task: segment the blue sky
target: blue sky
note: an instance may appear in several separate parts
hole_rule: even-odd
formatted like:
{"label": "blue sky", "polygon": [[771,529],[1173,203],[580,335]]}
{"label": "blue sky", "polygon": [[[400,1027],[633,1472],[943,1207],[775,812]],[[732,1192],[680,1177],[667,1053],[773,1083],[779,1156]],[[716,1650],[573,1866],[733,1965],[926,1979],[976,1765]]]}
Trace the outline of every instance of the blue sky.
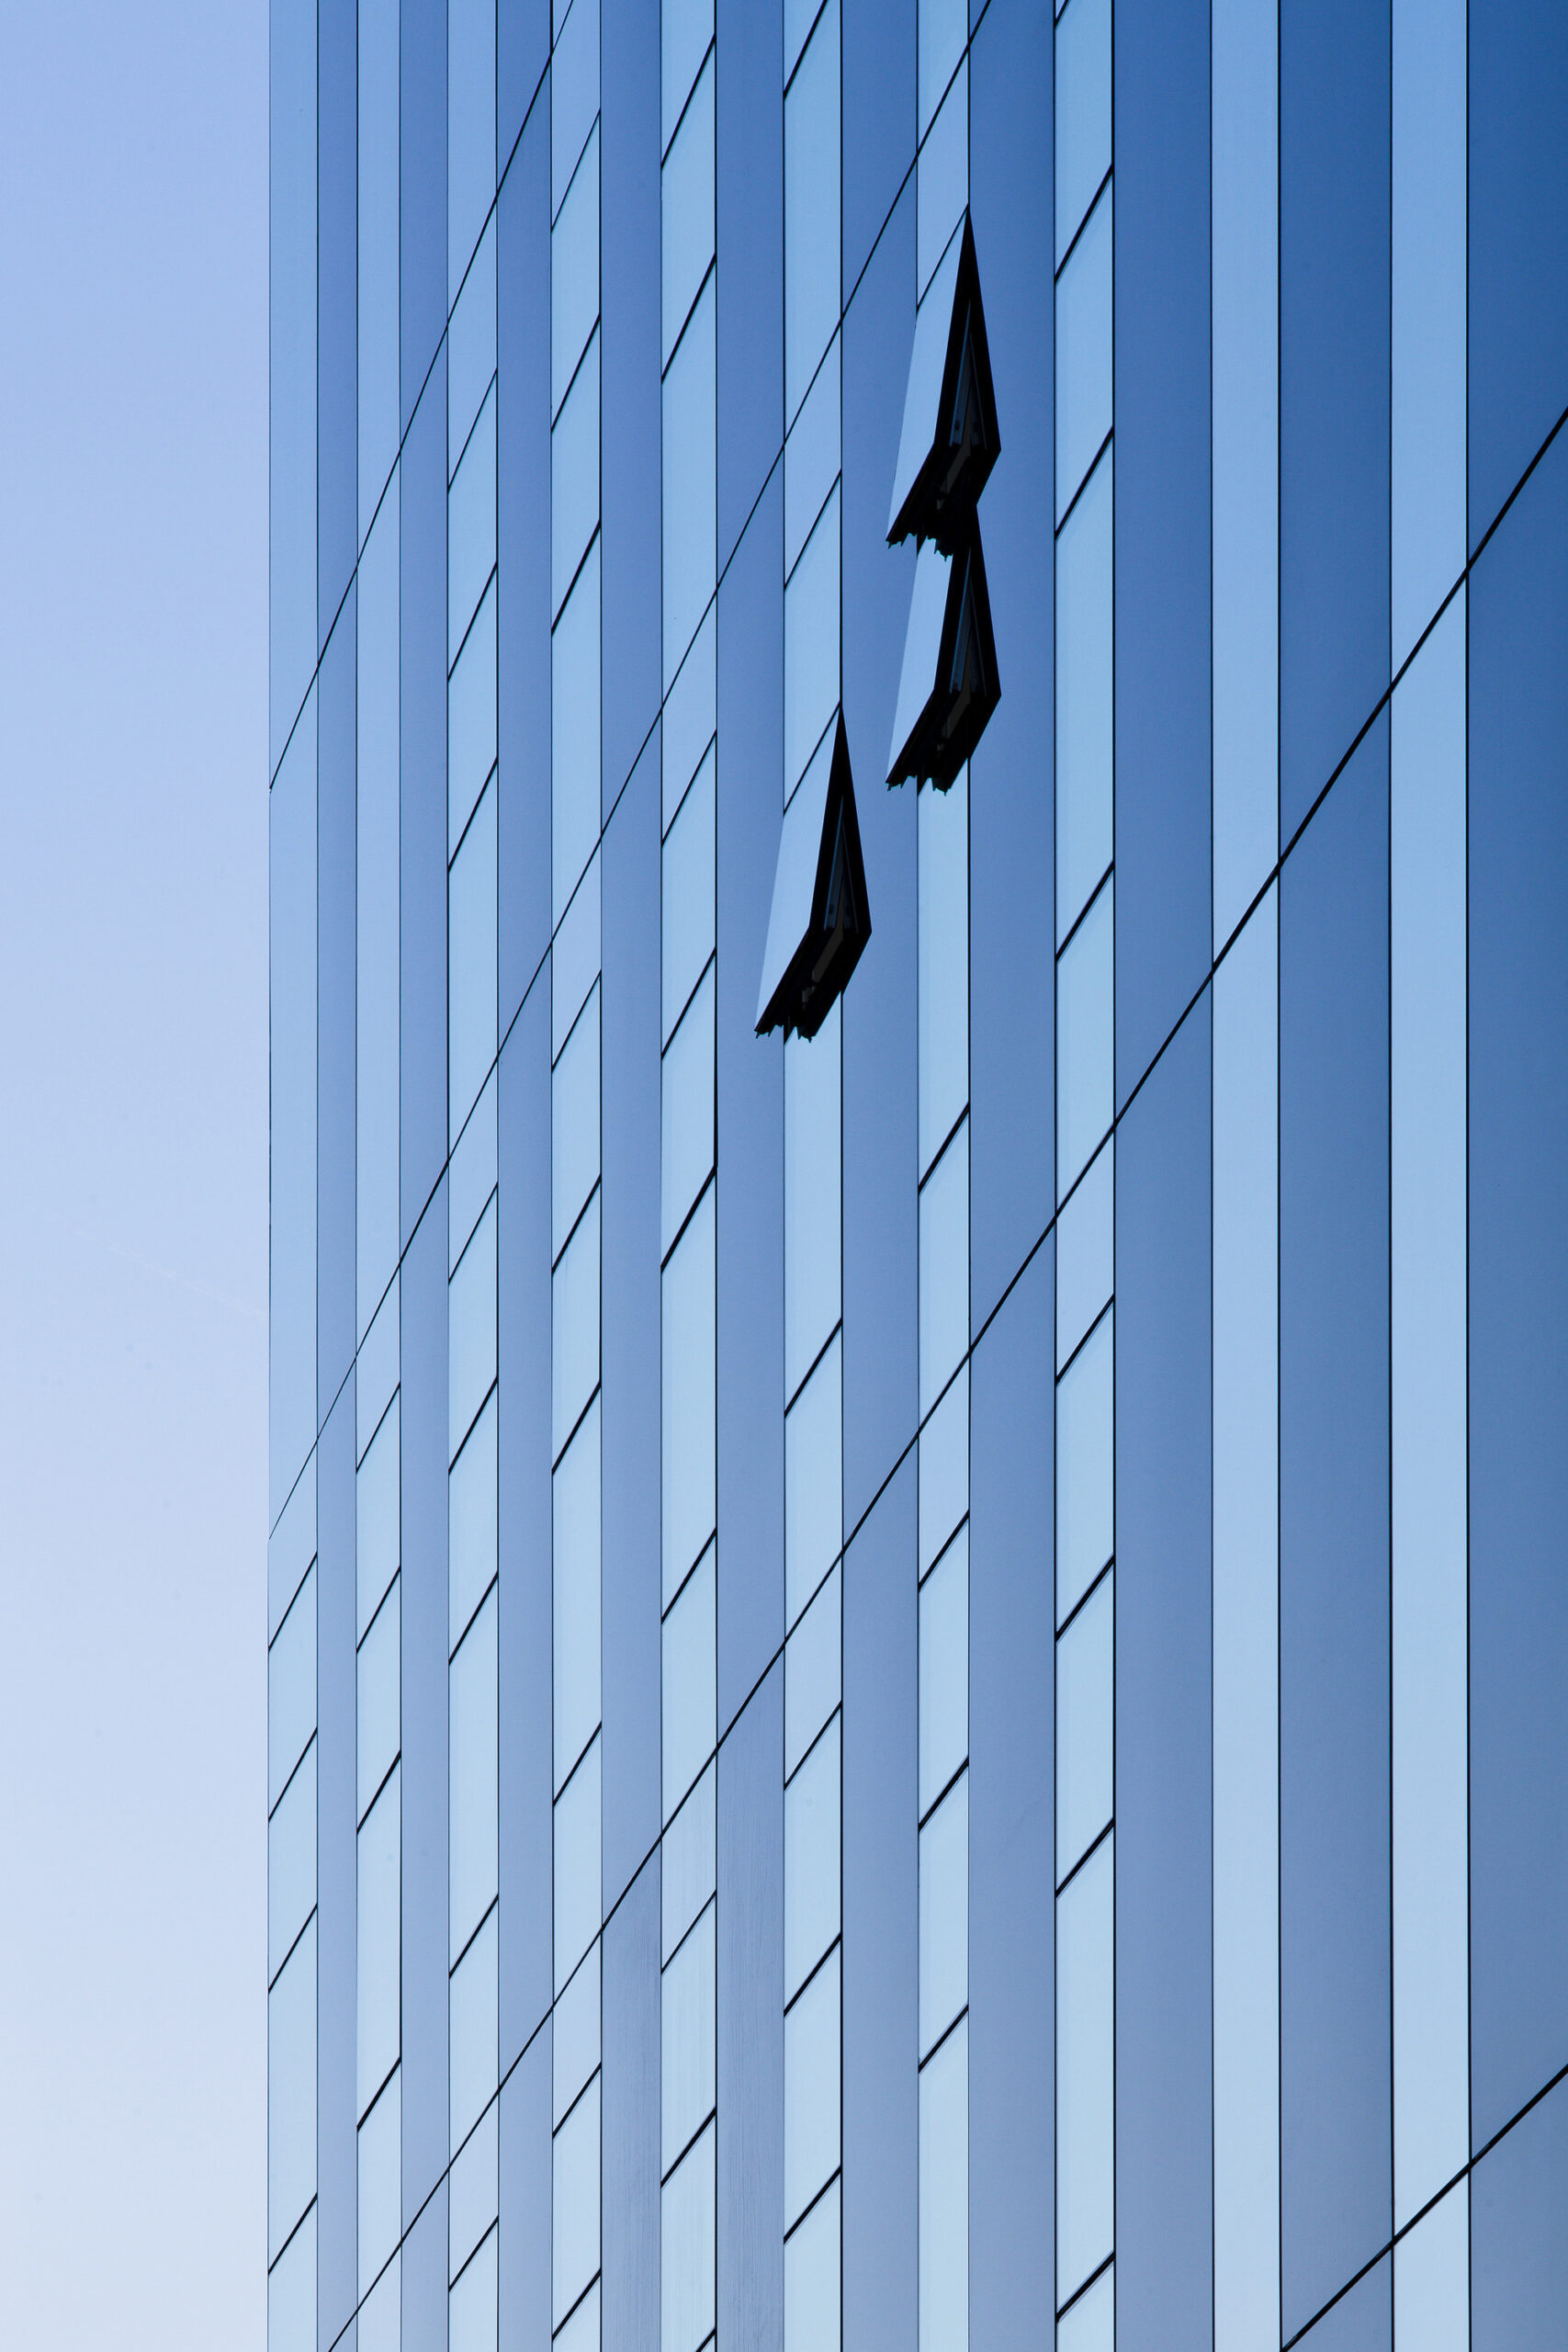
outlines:
{"label": "blue sky", "polygon": [[266,1202],[265,773],[266,15],[265,0],[55,0],[6,10],[0,49],[0,2343],[259,2352],[265,2339],[265,1606]]}

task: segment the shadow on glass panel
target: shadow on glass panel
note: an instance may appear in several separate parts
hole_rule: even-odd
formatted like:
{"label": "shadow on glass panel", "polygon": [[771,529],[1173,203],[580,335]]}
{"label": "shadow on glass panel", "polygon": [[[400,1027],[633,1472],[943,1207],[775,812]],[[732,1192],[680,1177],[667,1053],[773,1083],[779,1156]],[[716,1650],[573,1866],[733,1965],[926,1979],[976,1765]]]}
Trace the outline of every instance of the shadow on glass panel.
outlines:
{"label": "shadow on glass panel", "polygon": [[932,541],[922,544],[919,554],[887,775],[889,786],[911,778],[948,790],[978,741],[1000,696],[985,565],[977,529],[972,524],[953,555],[943,554]]}
{"label": "shadow on glass panel", "polygon": [[972,228],[966,211],[918,311],[887,537],[891,546],[913,534],[922,541],[931,537],[949,556],[954,552],[974,515],[976,505],[999,451],[999,435]]}
{"label": "shadow on glass panel", "polygon": [[830,732],[825,734],[784,813],[756,1024],[760,1035],[780,1027],[813,1038],[845,987],[871,934],[865,876],[842,711]]}

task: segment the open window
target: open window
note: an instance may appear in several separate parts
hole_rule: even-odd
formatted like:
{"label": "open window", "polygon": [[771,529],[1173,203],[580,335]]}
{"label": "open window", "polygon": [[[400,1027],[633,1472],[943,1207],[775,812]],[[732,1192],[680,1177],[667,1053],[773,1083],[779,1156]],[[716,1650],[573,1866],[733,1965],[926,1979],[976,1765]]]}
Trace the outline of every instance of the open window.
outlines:
{"label": "open window", "polygon": [[919,551],[887,778],[890,786],[910,778],[948,789],[976,746],[999,697],[999,683],[983,555],[977,529],[972,525],[951,556],[929,541]]}
{"label": "open window", "polygon": [[995,398],[971,223],[967,211],[918,311],[887,537],[890,545],[914,535],[952,554],[967,526],[999,450]]}
{"label": "open window", "polygon": [[756,1025],[759,1035],[778,1028],[813,1037],[851,977],[871,933],[863,857],[842,711],[822,741],[784,812]]}

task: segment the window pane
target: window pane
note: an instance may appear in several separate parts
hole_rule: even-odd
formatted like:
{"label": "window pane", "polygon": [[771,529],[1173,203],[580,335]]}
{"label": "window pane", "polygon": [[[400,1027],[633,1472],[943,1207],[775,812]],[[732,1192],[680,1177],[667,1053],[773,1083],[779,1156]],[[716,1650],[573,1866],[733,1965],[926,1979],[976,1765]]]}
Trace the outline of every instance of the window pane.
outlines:
{"label": "window pane", "polygon": [[663,524],[663,632],[665,684],[671,683],[714,593],[716,559],[716,281],[711,275],[671,359],[664,382],[662,412]]}
{"label": "window pane", "polygon": [[784,2022],[784,2222],[787,2229],[840,2165],[840,2006],[839,1953],[832,1953],[787,2013]]}
{"label": "window pane", "polygon": [[663,2188],[661,2199],[661,2314],[660,2352],[695,2352],[714,2331],[716,2125],[711,2123]]}
{"label": "window pane", "polygon": [[552,1080],[552,1261],[558,1258],[600,1175],[601,1148],[601,994],[596,984],[577,1020],[555,1066]]}
{"label": "window pane", "polygon": [[600,2083],[593,2081],[556,2134],[553,2144],[552,2324],[558,2326],[598,2271],[600,2256]]}
{"label": "window pane", "polygon": [[313,2195],[316,2184],[316,1927],[311,1920],[268,1996],[268,2258],[270,2263]]}
{"label": "window pane", "polygon": [[552,1279],[553,1353],[553,1452],[558,1453],[568,1441],[598,1384],[600,1357],[600,1198],[595,1192],[558,1263]]}
{"label": "window pane", "polygon": [[398,2245],[401,2233],[401,2081],[400,2069],[386,2085],[360,2127],[357,2139],[357,2244],[361,2290],[378,2274]]}
{"label": "window pane", "polygon": [[555,1786],[558,1792],[600,1723],[601,1696],[601,1438],[599,1401],[594,1400],[555,1473],[553,1487],[554,1553],[554,1669],[553,1673]]}
{"label": "window pane", "polygon": [[596,845],[599,832],[601,781],[601,542],[594,543],[556,625],[552,644],[552,918],[558,922]]}
{"label": "window pane", "polygon": [[474,1611],[495,1577],[498,1562],[498,1404],[493,1388],[452,1470],[449,1482],[448,1648],[455,1649]]}
{"label": "window pane", "polygon": [[474,2254],[451,2290],[448,2325],[448,2352],[495,2352],[498,2301],[498,2233],[493,2230]]}
{"label": "window pane", "polygon": [[268,1825],[268,1979],[272,1979],[314,1906],[316,1896],[317,1845],[317,1785],[316,1751],[313,1745],[307,1751]]}
{"label": "window pane", "polygon": [[968,1341],[969,1211],[968,1128],[964,1124],[926,1181],[919,1198],[919,1403],[923,1416],[965,1354]]}
{"label": "window pane", "polygon": [[919,1435],[919,1567],[923,1576],[969,1507],[969,1372],[966,1364],[947,1390]]}
{"label": "window pane", "polygon": [[400,1705],[400,1586],[395,1582],[359,1650],[357,1663],[357,1769],[358,1815],[361,1818],[380,1787],[399,1750]]}
{"label": "window pane", "polygon": [[492,575],[450,677],[448,687],[448,856],[455,852],[483,786],[495,763],[497,751],[496,577]]}
{"label": "window pane", "polygon": [[600,12],[597,1],[583,10],[557,7],[558,37],[552,61],[551,89],[552,212],[558,211],[598,110],[600,99]]}
{"label": "window pane", "polygon": [[1104,886],[1057,963],[1057,1115],[1058,1199],[1067,1192],[1112,1124],[1114,1075],[1114,944],[1113,879]]}
{"label": "window pane", "polygon": [[919,15],[918,68],[919,72],[919,130],[923,138],[961,57],[968,30],[965,0],[921,0]]}
{"label": "window pane", "polygon": [[669,1818],[713,1751],[716,1739],[716,1548],[711,1543],[663,1623],[662,1640],[663,1730],[663,1799],[665,1818]]}
{"label": "window pane", "polygon": [[785,1045],[785,1394],[793,1395],[838,1322],[840,1310],[841,1214],[840,1159],[840,1016],[836,1005],[814,1039],[792,1035]]}
{"label": "window pane", "polygon": [[496,1895],[498,1869],[497,1642],[497,1596],[493,1588],[452,1661],[450,1672],[450,1868],[451,1956],[457,1956]]}
{"label": "window pane", "polygon": [[784,1998],[790,2001],[811,1968],[839,1935],[840,1868],[840,1744],[839,1721],[835,1716],[788,1784],[784,1795]]}
{"label": "window pane", "polygon": [[664,163],[661,180],[662,265],[662,366],[667,363],[715,254],[715,60],[710,52]]}
{"label": "window pane", "polygon": [[596,329],[556,422],[551,437],[552,508],[552,618],[558,613],[600,519],[600,347]]}
{"label": "window pane", "polygon": [[601,1743],[595,1738],[557,1803],[554,1813],[556,1983],[558,1993],[589,1948],[599,1929],[601,1903]]}
{"label": "window pane", "polygon": [[560,2122],[601,2063],[602,1985],[602,1940],[595,1940],[556,2003],[552,2028],[553,2125]]}
{"label": "window pane", "polygon": [[714,739],[716,718],[716,615],[710,605],[666,697],[661,732],[662,795],[662,824],[668,830],[698,763]]}
{"label": "window pane", "polygon": [[1111,0],[1072,0],[1058,20],[1055,40],[1055,254],[1057,266],[1111,163]]}
{"label": "window pane", "polygon": [[924,1815],[964,1762],[968,1751],[968,1530],[964,1528],[957,1535],[920,1589],[919,1607],[919,1811]]}
{"label": "window pane", "polygon": [[496,1377],[496,1205],[491,1201],[452,1278],[449,1288],[449,1449],[454,1456]]}
{"label": "window pane", "polygon": [[840,698],[840,495],[835,486],[786,584],[784,594],[784,771],[786,797],[792,792],[829,721]]}
{"label": "window pane", "polygon": [[716,2086],[716,1908],[709,1903],[663,1973],[661,1998],[661,2036],[662,2170],[667,2171],[686,2148],[715,2106]]}
{"label": "window pane", "polygon": [[661,1958],[666,1962],[705,1903],[714,1894],[716,1882],[716,1767],[711,1760],[664,1834],[661,1855]]}
{"label": "window pane", "polygon": [[794,571],[801,548],[823,508],[840,469],[841,443],[840,353],[837,335],[827,359],[818,372],[786,441],[784,472],[786,576]]}
{"label": "window pane", "polygon": [[1111,1555],[1114,1541],[1113,1383],[1114,1342],[1112,1309],[1103,1318],[1059,1383],[1056,1395],[1056,1611],[1059,1625]]}
{"label": "window pane", "polygon": [[448,665],[454,662],[496,560],[496,388],[491,384],[448,492]]}
{"label": "window pane", "polygon": [[917,180],[917,217],[918,279],[923,295],[963,215],[968,194],[968,72],[966,60],[943,98],[919,153]]}
{"label": "window pane", "polygon": [[785,365],[786,424],[792,421],[840,320],[840,27],[838,0],[829,0],[817,24],[787,94],[784,107]]}
{"label": "window pane", "polygon": [[449,881],[449,1137],[455,1142],[494,1061],[497,1045],[496,789],[493,780],[484,793],[451,867]]}
{"label": "window pane", "polygon": [[316,1576],[312,1566],[273,1641],[268,1658],[268,1804],[274,1805],[316,1727]]}
{"label": "window pane", "polygon": [[715,969],[710,966],[664,1052],[661,1084],[661,1251],[666,1251],[713,1168],[715,1153]]}
{"label": "window pane", "polygon": [[668,1040],[715,945],[715,820],[716,747],[711,743],[671,827],[663,850],[662,1036]]}
{"label": "window pane", "polygon": [[1057,2297],[1060,2304],[1112,2250],[1114,2220],[1113,1834],[1102,1843],[1057,1901]]}
{"label": "window pane", "polygon": [[1056,1359],[1058,1369],[1065,1364],[1111,1295],[1114,1284],[1114,1138],[1112,1135],[1058,1217],[1056,1249]]}
{"label": "window pane", "polygon": [[785,1656],[784,1770],[791,1774],[839,1702],[841,1694],[841,1574],[835,1568],[788,1639]]}
{"label": "window pane", "polygon": [[968,1099],[968,770],[965,764],[948,793],[928,788],[919,793],[919,1111],[920,1173],[924,1174],[961,1114]]}
{"label": "window pane", "polygon": [[1056,939],[1064,938],[1111,862],[1113,824],[1113,447],[1104,452],[1058,537],[1056,550]]}
{"label": "window pane", "polygon": [[840,2342],[840,2200],[837,2182],[822,2197],[784,2245],[784,2352],[838,2352]]}
{"label": "window pane", "polygon": [[840,1552],[842,1538],[842,1442],[841,1340],[837,1335],[789,1410],[785,1424],[785,1550],[787,1617],[792,1623]]}
{"label": "window pane", "polygon": [[919,1832],[919,1924],[920,2051],[923,2057],[967,2003],[968,1781],[966,1772],[956,1783]]}
{"label": "window pane", "polygon": [[1059,520],[1111,428],[1112,416],[1111,355],[1112,187],[1107,185],[1056,284],[1056,512]]}
{"label": "window pane", "polygon": [[968,2340],[968,2131],[967,2019],[955,2030],[924,2068],[919,2078],[919,2352],[964,2352]]}
{"label": "window pane", "polygon": [[667,1603],[714,1530],[716,1485],[715,1194],[711,1185],[665,1269],[662,1285],[662,1536],[664,1596]]}
{"label": "window pane", "polygon": [[493,1908],[450,1978],[449,2144],[459,2146],[496,2091],[498,2059],[498,1914]]}
{"label": "window pane", "polygon": [[1056,1877],[1060,1882],[1112,1817],[1112,1768],[1113,1577],[1109,1574],[1058,1641],[1056,1656]]}
{"label": "window pane", "polygon": [[599,314],[599,141],[596,124],[556,220],[551,237],[551,280],[552,418],[558,410]]}

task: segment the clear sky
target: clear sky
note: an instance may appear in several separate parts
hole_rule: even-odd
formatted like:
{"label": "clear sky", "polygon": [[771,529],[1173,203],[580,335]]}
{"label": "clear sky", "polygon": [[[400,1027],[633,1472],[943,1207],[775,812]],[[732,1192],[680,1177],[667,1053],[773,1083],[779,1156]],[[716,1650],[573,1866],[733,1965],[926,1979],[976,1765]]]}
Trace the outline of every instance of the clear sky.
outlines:
{"label": "clear sky", "polygon": [[0,2345],[259,2352],[265,2341],[265,1592],[266,1198],[266,0],[10,0],[0,11]]}

